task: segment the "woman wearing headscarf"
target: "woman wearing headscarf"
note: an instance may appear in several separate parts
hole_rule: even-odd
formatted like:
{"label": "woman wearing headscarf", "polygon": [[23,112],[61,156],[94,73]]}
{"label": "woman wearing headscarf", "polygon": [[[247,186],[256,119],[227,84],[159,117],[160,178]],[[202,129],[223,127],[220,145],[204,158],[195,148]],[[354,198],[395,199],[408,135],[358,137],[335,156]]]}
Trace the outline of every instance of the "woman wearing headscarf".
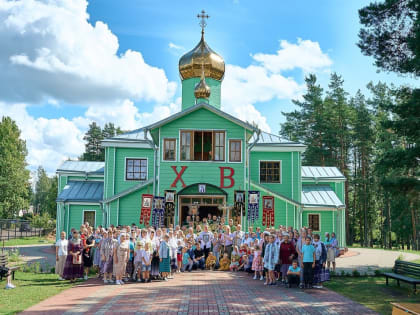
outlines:
{"label": "woman wearing headscarf", "polygon": [[169,237],[166,233],[163,238],[163,240],[160,244],[159,251],[159,260],[160,258],[159,270],[161,273],[164,280],[167,281],[167,278],[171,270],[170,262],[171,258],[171,254],[170,245],[168,244],[169,240]]}
{"label": "woman wearing headscarf", "polygon": [[126,271],[126,266],[129,259],[130,246],[129,241],[128,235],[125,233],[121,233],[120,238],[120,244],[116,247],[114,249],[114,258],[116,278],[116,284],[120,285],[124,284],[122,280],[122,279],[125,275]]}
{"label": "woman wearing headscarf", "polygon": [[100,250],[101,254],[102,272],[104,276],[104,284],[108,284],[113,283],[112,277],[113,269],[113,255],[114,243],[111,231],[105,231],[103,235],[104,237],[101,244]]}
{"label": "woman wearing headscarf", "polygon": [[155,231],[151,229],[150,234],[150,239],[151,247],[149,247],[152,254],[151,269],[151,276],[156,279],[159,275],[159,256],[158,249],[160,244],[159,240],[155,237]]}
{"label": "woman wearing headscarf", "polygon": [[68,253],[64,268],[63,274],[63,278],[72,282],[79,278],[83,277],[83,271],[82,250],[83,248],[79,233],[77,230],[73,231],[73,236],[68,245]]}

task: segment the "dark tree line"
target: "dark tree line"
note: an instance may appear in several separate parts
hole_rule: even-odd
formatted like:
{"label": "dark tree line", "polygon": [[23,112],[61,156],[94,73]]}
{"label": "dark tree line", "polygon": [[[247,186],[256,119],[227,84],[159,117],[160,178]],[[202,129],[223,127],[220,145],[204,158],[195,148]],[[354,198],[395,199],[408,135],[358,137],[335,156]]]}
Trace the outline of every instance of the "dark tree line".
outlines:
{"label": "dark tree line", "polygon": [[[281,125],[281,134],[293,140],[301,141],[309,146],[302,162],[307,165],[337,166],[347,178],[345,196],[347,208],[346,219],[347,243],[359,242],[364,246],[372,246],[375,241],[385,247],[395,245],[418,249],[420,245],[420,180],[420,89],[406,86],[396,87],[384,83],[368,84],[368,98],[359,91],[352,97],[344,90],[342,77],[333,73],[326,93],[316,81],[315,75],[311,75],[306,78],[307,92],[301,101],[293,101],[299,107],[296,111],[284,114],[288,121]],[[381,2],[375,2],[359,10],[360,21],[362,25],[359,35],[360,40],[357,44],[365,55],[374,57],[376,66],[382,70],[395,72],[417,78],[420,72],[420,2],[416,0],[386,0]]]}
{"label": "dark tree line", "polygon": [[92,122],[89,126],[89,128],[85,135],[83,139],[86,141],[85,147],[85,151],[79,159],[83,161],[105,161],[105,150],[101,146],[101,141],[107,138],[111,138],[124,132],[119,127],[115,127],[114,123],[108,123],[104,125],[104,128],[101,128],[96,122]]}

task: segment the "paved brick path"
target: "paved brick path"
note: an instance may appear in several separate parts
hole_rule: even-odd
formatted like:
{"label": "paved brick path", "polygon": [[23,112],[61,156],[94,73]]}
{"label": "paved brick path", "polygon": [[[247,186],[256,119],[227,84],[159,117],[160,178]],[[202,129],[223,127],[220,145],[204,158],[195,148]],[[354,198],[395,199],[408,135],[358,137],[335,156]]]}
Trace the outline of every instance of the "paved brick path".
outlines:
{"label": "paved brick path", "polygon": [[134,283],[126,284],[122,286],[110,285],[105,286],[97,280],[92,279],[78,286],[63,292],[36,305],[22,313],[26,315],[43,313],[54,314],[110,314],[114,313],[135,314],[202,314],[206,313],[221,314],[304,314],[312,315],[319,314],[377,314],[363,306],[326,289],[320,290],[310,290],[288,289],[277,286],[264,286],[263,281],[255,280],[243,273],[213,272],[194,272],[178,274],[176,278],[167,282],[154,282],[150,284]]}

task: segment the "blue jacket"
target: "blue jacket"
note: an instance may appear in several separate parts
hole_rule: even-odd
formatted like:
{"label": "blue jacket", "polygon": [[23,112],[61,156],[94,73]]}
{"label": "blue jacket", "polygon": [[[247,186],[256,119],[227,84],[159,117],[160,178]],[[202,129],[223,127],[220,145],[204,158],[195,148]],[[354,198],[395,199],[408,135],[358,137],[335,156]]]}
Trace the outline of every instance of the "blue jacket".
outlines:
{"label": "blue jacket", "polygon": [[191,248],[192,249],[188,249],[187,252],[192,260],[195,258],[194,250]]}

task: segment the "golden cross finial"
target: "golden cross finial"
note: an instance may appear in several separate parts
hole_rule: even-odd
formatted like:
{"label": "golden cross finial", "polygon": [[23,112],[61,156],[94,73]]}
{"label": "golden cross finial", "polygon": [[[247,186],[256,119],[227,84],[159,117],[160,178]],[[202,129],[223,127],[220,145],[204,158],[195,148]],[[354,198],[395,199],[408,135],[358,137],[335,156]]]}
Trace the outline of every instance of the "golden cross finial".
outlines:
{"label": "golden cross finial", "polygon": [[198,24],[200,25],[202,29],[202,33],[204,33],[204,29],[207,25],[206,20],[204,19],[208,19],[210,16],[203,10],[202,9],[201,14],[197,14],[197,18],[201,19],[200,23]]}

